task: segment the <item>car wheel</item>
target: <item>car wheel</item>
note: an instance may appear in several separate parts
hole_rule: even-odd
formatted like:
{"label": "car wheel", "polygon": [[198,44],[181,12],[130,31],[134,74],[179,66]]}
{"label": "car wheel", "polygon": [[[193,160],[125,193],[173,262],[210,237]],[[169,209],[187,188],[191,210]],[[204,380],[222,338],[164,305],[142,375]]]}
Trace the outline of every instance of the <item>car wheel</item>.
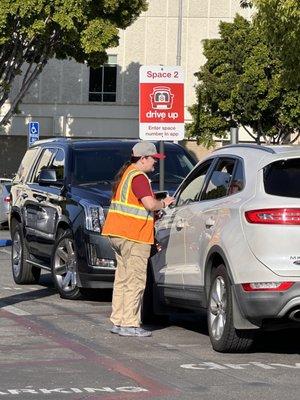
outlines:
{"label": "car wheel", "polygon": [[249,349],[253,342],[253,331],[245,330],[238,330],[234,328],[233,319],[232,294],[231,284],[225,266],[221,264],[213,271],[208,302],[208,310],[207,314],[208,318],[208,326],[209,334],[213,349],[219,352],[245,352]]}
{"label": "car wheel", "polygon": [[52,276],[56,287],[61,297],[67,299],[78,299],[81,295],[80,289],[77,285],[77,257],[75,249],[74,240],[71,230],[59,231],[58,238],[55,244],[52,259]]}
{"label": "car wheel", "polygon": [[16,221],[12,221],[12,226],[11,230],[12,242],[11,258],[12,272],[14,281],[18,284],[27,284],[38,283],[40,276],[41,271],[40,268],[33,266],[25,260],[29,260],[29,253],[25,244],[22,229],[21,224]]}

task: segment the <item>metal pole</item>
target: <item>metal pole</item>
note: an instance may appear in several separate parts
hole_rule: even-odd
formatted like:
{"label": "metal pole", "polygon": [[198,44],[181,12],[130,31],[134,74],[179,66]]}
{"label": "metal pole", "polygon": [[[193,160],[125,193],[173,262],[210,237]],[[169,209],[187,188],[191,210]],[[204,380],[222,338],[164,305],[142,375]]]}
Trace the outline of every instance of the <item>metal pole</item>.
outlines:
{"label": "metal pole", "polygon": [[[178,0],[178,19],[177,40],[177,50],[176,61],[176,65],[179,66],[181,65],[181,51],[182,35],[183,13],[183,0]],[[162,192],[164,189],[164,160],[162,159],[160,160],[159,171],[160,176],[159,181],[159,188]],[[164,154],[165,149],[164,151],[165,146],[164,145],[164,141],[160,141],[160,153]],[[174,141],[174,143],[179,143],[176,141]]]}
{"label": "metal pole", "polygon": [[231,127],[230,130],[230,143],[233,144],[238,144],[239,141],[238,132],[239,134],[238,127]]}
{"label": "metal pole", "polygon": [[[182,35],[183,15],[183,0],[178,0],[178,20],[177,39],[177,47],[176,64],[177,66],[181,66],[181,55],[182,39]],[[174,143],[178,144],[178,141],[174,141]]]}
{"label": "metal pole", "polygon": [[178,20],[177,39],[177,48],[176,65],[179,66],[181,65],[181,51],[182,33],[183,15],[183,2],[182,0],[178,0]]}
{"label": "metal pole", "polygon": [[[160,179],[159,180],[159,190],[162,191],[164,190],[164,159],[160,159],[159,164],[159,174]],[[163,154],[164,152],[164,141],[160,141],[160,145],[159,152]]]}

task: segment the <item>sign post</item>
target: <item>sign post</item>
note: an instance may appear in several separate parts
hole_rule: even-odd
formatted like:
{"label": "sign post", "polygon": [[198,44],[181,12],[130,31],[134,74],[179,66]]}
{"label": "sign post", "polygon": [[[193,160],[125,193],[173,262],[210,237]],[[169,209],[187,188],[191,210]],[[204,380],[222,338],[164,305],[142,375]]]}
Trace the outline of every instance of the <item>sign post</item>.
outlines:
{"label": "sign post", "polygon": [[[178,141],[184,139],[184,74],[183,69],[179,66],[141,66],[139,76],[140,80],[139,89],[139,94],[140,98],[139,105],[139,137],[144,140],[161,141],[160,148],[162,152],[164,141]],[[160,190],[163,190],[163,163],[160,166]]]}
{"label": "sign post", "polygon": [[35,141],[39,140],[39,136],[40,132],[39,122],[29,122],[28,125],[28,147],[30,147]]}

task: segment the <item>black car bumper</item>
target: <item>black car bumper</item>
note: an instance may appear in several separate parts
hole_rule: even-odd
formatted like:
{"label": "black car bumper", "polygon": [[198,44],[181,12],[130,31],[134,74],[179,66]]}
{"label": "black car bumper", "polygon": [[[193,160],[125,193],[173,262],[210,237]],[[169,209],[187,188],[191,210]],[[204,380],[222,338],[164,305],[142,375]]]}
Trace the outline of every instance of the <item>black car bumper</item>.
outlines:
{"label": "black car bumper", "polygon": [[300,326],[300,320],[298,321],[294,318],[292,318],[295,314],[295,310],[300,310],[300,282],[295,282],[291,288],[285,291],[278,292],[274,291],[262,291],[250,292],[244,291],[241,285],[234,285],[234,291],[241,310],[244,317],[256,325],[262,325],[262,321],[270,319],[275,320],[284,318],[296,323],[298,322]]}
{"label": "black car bumper", "polygon": [[79,286],[85,288],[112,288],[113,284],[116,265],[115,254],[111,247],[107,238],[100,235],[101,234],[85,231],[75,239],[78,252],[78,270]]}

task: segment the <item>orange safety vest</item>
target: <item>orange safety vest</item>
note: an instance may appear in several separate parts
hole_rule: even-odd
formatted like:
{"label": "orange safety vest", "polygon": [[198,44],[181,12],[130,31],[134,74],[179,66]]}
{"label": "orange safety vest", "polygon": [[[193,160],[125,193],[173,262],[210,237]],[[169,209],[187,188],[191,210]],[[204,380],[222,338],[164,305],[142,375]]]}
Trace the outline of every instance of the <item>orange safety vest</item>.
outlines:
{"label": "orange safety vest", "polygon": [[125,171],[118,186],[115,194],[112,199],[111,204],[102,231],[102,235],[119,237],[137,242],[150,244],[154,244],[154,219],[153,212],[147,210],[139,199],[135,195],[132,190],[132,182],[133,178],[139,175],[145,175],[148,179],[147,175],[139,170],[133,165],[131,164]]}

